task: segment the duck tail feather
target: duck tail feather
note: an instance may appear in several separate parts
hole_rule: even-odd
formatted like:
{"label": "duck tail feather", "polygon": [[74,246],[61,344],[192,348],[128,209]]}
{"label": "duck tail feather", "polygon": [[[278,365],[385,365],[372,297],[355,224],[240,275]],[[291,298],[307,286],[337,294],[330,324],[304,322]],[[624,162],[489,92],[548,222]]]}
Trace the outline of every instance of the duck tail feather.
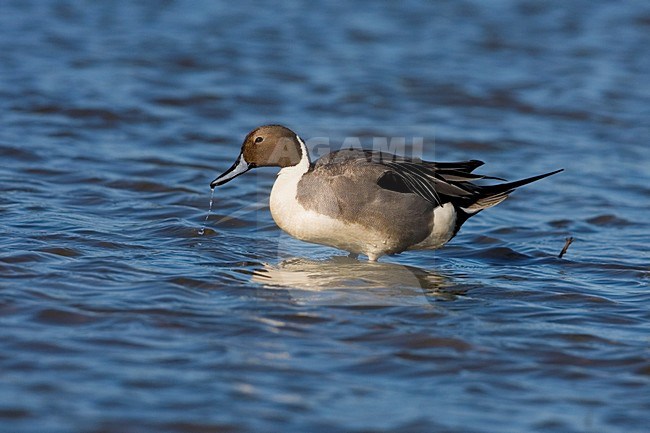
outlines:
{"label": "duck tail feather", "polygon": [[504,193],[508,190],[508,193],[515,189],[519,187],[542,179],[558,173],[563,171],[565,169],[561,169],[539,175],[523,179],[517,181],[509,182],[504,183],[495,185],[483,186],[481,188],[482,195],[492,195]]}
{"label": "duck tail feather", "polygon": [[495,206],[503,201],[518,187],[534,182],[563,171],[563,168],[555,171],[515,181],[496,185],[482,186],[479,191],[477,200],[468,206],[462,208],[466,213],[474,214],[484,209]]}

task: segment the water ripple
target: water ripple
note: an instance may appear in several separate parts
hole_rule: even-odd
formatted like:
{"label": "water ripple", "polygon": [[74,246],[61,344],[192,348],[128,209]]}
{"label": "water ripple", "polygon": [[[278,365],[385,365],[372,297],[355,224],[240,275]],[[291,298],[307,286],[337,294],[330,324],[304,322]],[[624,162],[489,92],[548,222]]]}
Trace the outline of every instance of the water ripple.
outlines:
{"label": "water ripple", "polygon": [[[647,336],[650,331],[647,200],[648,194],[648,11],[644,4],[532,2],[332,3],[232,4],[178,1],[155,3],[12,2],[2,6],[0,17],[0,191],[0,372],[0,423],[6,431],[95,432],[151,431],[190,432],[324,431],[341,432],[396,431],[501,432],[646,432],[649,421]],[[277,171],[262,167],[218,190],[202,233],[210,196],[208,183],[235,160],[244,134],[258,123],[285,123],[306,138],[329,137],[329,148],[312,148],[314,154],[339,149],[351,136],[370,146],[374,137],[423,137],[423,156],[439,160],[485,159],[481,172],[513,179],[564,167],[563,174],[519,190],[506,202],[471,219],[449,245],[438,251],[402,253],[370,264],[341,257],[339,251],[298,241],[282,233],[269,215],[268,195]],[[557,256],[569,236],[575,239],[561,259]]]}

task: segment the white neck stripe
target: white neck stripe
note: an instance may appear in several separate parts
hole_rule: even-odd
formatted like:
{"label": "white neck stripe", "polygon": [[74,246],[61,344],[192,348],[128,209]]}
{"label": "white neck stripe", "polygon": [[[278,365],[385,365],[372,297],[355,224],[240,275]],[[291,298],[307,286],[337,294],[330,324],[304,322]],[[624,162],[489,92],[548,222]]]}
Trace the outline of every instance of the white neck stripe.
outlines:
{"label": "white neck stripe", "polygon": [[305,173],[309,170],[310,164],[310,160],[308,151],[306,145],[302,139],[296,134],[296,138],[301,148],[301,159],[299,163],[295,166],[301,173]]}

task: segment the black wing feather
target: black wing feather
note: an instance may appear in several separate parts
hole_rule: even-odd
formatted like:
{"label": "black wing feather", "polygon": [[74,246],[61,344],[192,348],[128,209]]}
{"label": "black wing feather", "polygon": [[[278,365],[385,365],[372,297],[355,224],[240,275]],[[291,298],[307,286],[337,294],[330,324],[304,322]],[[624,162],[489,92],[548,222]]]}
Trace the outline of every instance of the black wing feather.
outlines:
{"label": "black wing feather", "polygon": [[377,183],[381,186],[390,184],[394,186],[399,184],[399,190],[417,194],[435,206],[440,206],[446,203],[450,202],[465,212],[474,214],[485,208],[493,206],[501,202],[516,188],[562,171],[560,170],[512,182],[486,186],[478,185],[472,182],[480,179],[505,180],[500,178],[470,173],[476,168],[484,164],[480,161],[474,160],[462,162],[418,162],[408,159],[390,159],[383,156],[381,164],[390,169]]}
{"label": "black wing feather", "polygon": [[[417,194],[435,206],[440,206],[451,202],[459,212],[459,221],[463,221],[484,209],[500,203],[516,188],[562,171],[560,170],[512,182],[505,182],[505,179],[471,173],[477,168],[483,165],[483,161],[473,160],[454,162],[438,162],[422,161],[388,153],[365,150],[349,149],[330,153],[317,161],[315,165],[335,165],[347,161],[357,161],[363,163],[373,163],[386,167],[386,171],[376,182],[382,188],[396,192]],[[478,185],[472,182],[483,179],[500,180],[506,183],[491,185]]]}

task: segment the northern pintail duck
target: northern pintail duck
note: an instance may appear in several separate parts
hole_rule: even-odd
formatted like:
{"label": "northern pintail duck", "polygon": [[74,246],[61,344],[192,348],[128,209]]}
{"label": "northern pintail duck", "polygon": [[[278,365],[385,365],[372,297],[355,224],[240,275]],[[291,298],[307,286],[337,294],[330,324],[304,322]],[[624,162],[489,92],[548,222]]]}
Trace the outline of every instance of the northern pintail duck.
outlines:
{"label": "northern pintail duck", "polygon": [[484,186],[471,183],[478,179],[500,179],[471,173],[484,162],[476,160],[457,162],[431,162],[416,160],[381,152],[353,149],[332,152],[311,163],[306,145],[298,135],[284,126],[269,125],[256,128],[246,136],[237,159],[231,168],[211,182],[211,188],[221,185],[253,168],[269,166],[282,167],[270,193],[270,209],[273,219],[280,228],[295,238],[305,241],[335,247],[349,252],[352,257],[364,253],[371,262],[382,256],[411,250],[440,248],[454,237],[464,222],[470,217],[505,200],[515,188],[563,171],[559,170],[517,181]]}

